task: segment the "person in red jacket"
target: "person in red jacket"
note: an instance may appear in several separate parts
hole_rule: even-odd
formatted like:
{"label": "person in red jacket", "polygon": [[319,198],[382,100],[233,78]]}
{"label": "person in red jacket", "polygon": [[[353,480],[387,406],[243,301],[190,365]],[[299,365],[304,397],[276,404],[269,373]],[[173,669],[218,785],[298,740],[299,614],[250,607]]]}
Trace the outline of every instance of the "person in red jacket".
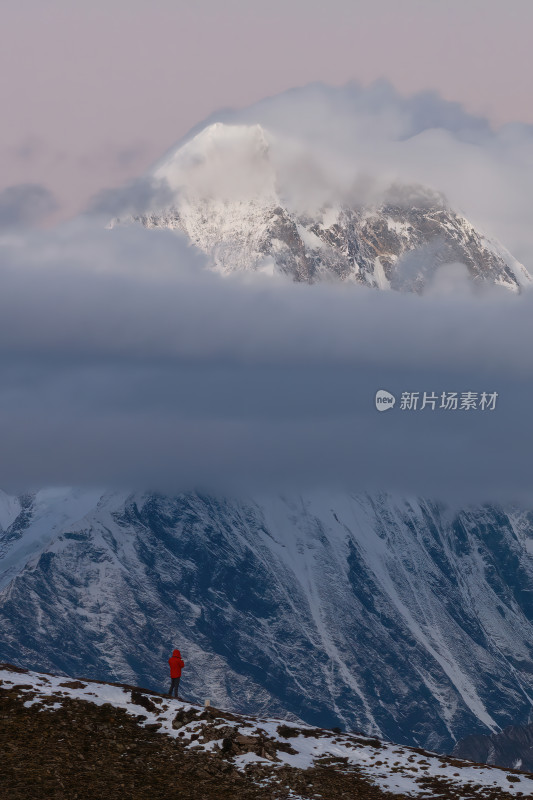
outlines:
{"label": "person in red jacket", "polygon": [[179,686],[182,668],[184,667],[184,662],[181,657],[180,651],[178,649],[174,649],[172,655],[168,661],[170,668],[171,683],[168,694],[171,698],[174,691],[175,693],[175,697],[179,700]]}

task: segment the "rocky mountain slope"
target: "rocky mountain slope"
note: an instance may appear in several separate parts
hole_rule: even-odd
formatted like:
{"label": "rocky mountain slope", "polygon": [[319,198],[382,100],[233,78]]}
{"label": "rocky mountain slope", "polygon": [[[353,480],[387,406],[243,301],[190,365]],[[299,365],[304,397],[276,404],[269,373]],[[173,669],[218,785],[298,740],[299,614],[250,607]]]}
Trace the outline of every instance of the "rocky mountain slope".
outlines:
{"label": "rocky mountain slope", "polygon": [[94,493],[57,490],[14,498],[3,495],[0,543],[0,659],[41,669],[165,688],[170,650],[180,646],[186,662],[182,689],[188,700],[210,697],[218,706],[241,712],[297,717],[312,725],[360,730],[400,742],[449,752],[458,739],[472,733],[492,733],[510,724],[529,722],[533,689],[533,579],[531,515],[489,506],[455,512],[441,505],[415,499],[337,493],[234,499],[187,494],[175,497]]}
{"label": "rocky mountain slope", "polygon": [[330,731],[273,719],[240,716],[209,707],[180,702],[133,686],[115,685],[35,673],[0,664],[0,751],[3,765],[0,780],[11,800],[48,797],[83,800],[100,796],[112,798],[231,798],[235,800],[309,800],[320,797],[324,800],[375,800],[434,797],[452,800],[507,800],[533,794],[533,776],[516,771],[496,769],[397,745],[358,734]]}
{"label": "rocky mountain slope", "polygon": [[210,257],[214,267],[225,273],[246,270],[281,272],[297,281],[342,280],[379,288],[423,292],[434,281],[436,270],[443,265],[461,263],[474,283],[499,285],[516,292],[532,282],[528,272],[497,242],[488,238],[448,205],[441,195],[424,187],[395,185],[375,196],[355,191],[334,192],[328,184],[329,179],[313,162],[301,164],[301,153],[285,152],[287,145],[258,125],[229,125],[214,123],[166,156],[153,172],[154,180],[170,188],[172,199],[137,218],[147,227],[179,230]]}
{"label": "rocky mountain slope", "polygon": [[453,753],[459,757],[504,767],[508,766],[533,772],[533,724],[520,726],[516,725],[510,726],[498,733],[487,735],[471,735],[457,743]]}

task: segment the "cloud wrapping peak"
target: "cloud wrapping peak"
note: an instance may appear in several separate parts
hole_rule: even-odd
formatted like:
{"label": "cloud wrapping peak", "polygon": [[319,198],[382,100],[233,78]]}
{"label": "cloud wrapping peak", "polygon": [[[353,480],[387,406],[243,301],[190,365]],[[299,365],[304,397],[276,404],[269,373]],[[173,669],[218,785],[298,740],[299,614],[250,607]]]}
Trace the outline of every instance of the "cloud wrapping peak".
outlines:
{"label": "cloud wrapping peak", "polygon": [[211,124],[262,126],[273,142],[271,157],[282,182],[288,170],[296,170],[286,181],[294,195],[301,199],[311,189],[323,194],[351,195],[354,200],[368,201],[394,183],[423,185],[444,194],[454,210],[462,213],[484,232],[499,239],[533,274],[533,230],[530,224],[530,199],[533,193],[533,126],[514,124],[494,130],[485,119],[471,115],[459,104],[445,101],[435,92],[422,92],[406,98],[384,80],[365,88],[353,83],[339,88],[315,84],[273,96],[242,110],[225,110],[215,114],[195,128],[157,163],[154,170],[161,177],[161,166],[176,156],[176,151]]}
{"label": "cloud wrapping peak", "polygon": [[91,215],[101,215],[106,217],[129,216],[136,216],[144,214],[154,208],[161,208],[172,204],[173,194],[166,180],[158,180],[150,176],[145,176],[132,181],[121,187],[101,191],[91,202],[87,211]]}

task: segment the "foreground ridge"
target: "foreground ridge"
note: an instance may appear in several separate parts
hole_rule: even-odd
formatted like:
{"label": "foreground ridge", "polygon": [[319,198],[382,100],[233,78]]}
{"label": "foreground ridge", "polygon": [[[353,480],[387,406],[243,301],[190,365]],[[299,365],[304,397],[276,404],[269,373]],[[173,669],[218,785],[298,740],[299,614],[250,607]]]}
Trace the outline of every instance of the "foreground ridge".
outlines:
{"label": "foreground ridge", "polygon": [[364,735],[317,728],[295,722],[247,717],[168,698],[162,694],[137,687],[33,672],[7,664],[0,664],[0,752],[4,795],[10,799],[51,797],[70,800],[101,797],[162,798],[275,798],[296,800],[358,798],[377,800],[387,798],[426,797],[497,800],[533,796],[533,775],[467,762],[415,748],[404,747]]}

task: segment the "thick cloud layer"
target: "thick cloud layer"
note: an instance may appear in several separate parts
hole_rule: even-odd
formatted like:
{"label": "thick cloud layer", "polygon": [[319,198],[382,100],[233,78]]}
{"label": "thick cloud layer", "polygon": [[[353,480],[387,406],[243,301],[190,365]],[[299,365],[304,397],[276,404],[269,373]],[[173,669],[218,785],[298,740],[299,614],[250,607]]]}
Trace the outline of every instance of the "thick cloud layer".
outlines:
{"label": "thick cloud layer", "polygon": [[[204,269],[201,255],[172,234],[134,226],[109,230],[79,222],[58,232],[37,234],[2,249],[0,311],[0,361],[3,375],[0,393],[0,485],[19,488],[53,483],[150,486],[170,491],[195,485],[232,490],[328,485],[375,489],[383,488],[462,499],[527,499],[531,488],[531,377],[533,366],[533,293],[517,297],[503,291],[485,296],[459,295],[438,290],[423,297],[344,286],[304,286],[260,276],[227,279]],[[399,404],[401,392],[499,392],[495,410],[401,410]],[[373,403],[376,390],[384,388],[398,397],[396,408],[380,414]]]}
{"label": "thick cloud layer", "polygon": [[[532,501],[533,292],[515,296],[502,290],[479,294],[467,290],[462,264],[443,267],[426,297],[374,291],[351,285],[299,285],[262,275],[221,276],[208,270],[205,257],[174,233],[132,225],[106,230],[107,213],[141,208],[153,199],[149,184],[137,183],[131,190],[99,198],[93,209],[104,214],[85,217],[52,231],[11,234],[0,241],[0,486],[15,489],[65,483],[140,487],[174,491],[195,486],[236,491],[325,486],[398,491],[466,501]],[[336,90],[312,87],[233,116],[261,122],[298,145],[298,135],[331,172],[350,161],[354,138],[369,175],[383,158],[383,176],[418,173],[421,182],[468,200],[488,223],[491,215],[528,247],[531,243],[525,212],[509,227],[507,200],[516,209],[531,180],[523,171],[531,152],[531,131],[521,128],[513,143],[461,110],[430,95],[403,102],[379,86],[364,98],[356,89]],[[442,392],[498,393],[495,409],[438,409]],[[438,408],[401,409],[403,392],[435,393]],[[397,396],[395,408],[378,413],[373,398],[381,388]],[[485,176],[472,187],[463,175],[468,151],[475,166],[470,177]],[[485,195],[498,179],[503,189],[499,198]],[[438,152],[444,162],[435,166],[428,154]],[[354,166],[350,181],[360,174]]]}

